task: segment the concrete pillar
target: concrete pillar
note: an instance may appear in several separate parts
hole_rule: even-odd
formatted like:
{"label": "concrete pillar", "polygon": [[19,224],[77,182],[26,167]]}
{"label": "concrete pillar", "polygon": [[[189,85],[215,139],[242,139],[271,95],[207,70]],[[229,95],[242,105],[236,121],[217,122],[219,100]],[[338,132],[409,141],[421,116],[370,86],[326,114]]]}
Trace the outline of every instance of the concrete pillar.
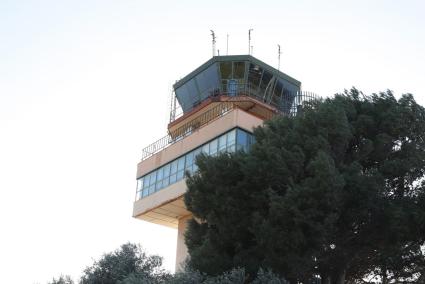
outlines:
{"label": "concrete pillar", "polygon": [[193,217],[191,216],[187,216],[180,219],[179,218],[178,227],[177,245],[176,254],[176,264],[175,268],[176,272],[182,270],[182,266],[188,255],[187,247],[186,247],[185,243],[184,234],[186,230],[187,226],[187,222]]}

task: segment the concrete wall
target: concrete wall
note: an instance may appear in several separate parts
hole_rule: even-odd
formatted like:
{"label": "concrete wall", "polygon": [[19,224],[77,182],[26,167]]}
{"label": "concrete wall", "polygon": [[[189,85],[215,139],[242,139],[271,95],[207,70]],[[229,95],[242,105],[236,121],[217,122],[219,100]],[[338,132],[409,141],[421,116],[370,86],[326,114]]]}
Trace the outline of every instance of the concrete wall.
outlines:
{"label": "concrete wall", "polygon": [[262,124],[263,120],[244,111],[239,109],[235,109],[207,125],[198,129],[190,135],[173,144],[149,158],[139,163],[137,169],[137,177],[140,177],[152,171],[186,153],[192,150],[214,138],[227,131],[235,127],[239,127],[246,130],[251,131],[253,128]]}

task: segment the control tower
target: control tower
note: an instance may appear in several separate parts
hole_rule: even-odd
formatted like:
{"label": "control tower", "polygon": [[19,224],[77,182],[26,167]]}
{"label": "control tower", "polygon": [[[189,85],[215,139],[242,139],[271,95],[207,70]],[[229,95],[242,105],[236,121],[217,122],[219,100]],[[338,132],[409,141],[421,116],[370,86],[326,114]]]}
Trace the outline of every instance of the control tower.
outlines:
{"label": "control tower", "polygon": [[299,110],[304,101],[312,99],[313,94],[301,92],[301,82],[285,74],[250,55],[231,56],[214,56],[175,84],[167,136],[160,139],[143,149],[142,157],[137,167],[137,185],[136,198],[133,208],[133,217],[146,221],[178,229],[176,260],[176,271],[187,256],[187,249],[184,242],[184,234],[187,222],[191,217],[191,213],[186,209],[183,198],[186,189],[185,172],[196,172],[195,157],[199,154],[216,155],[222,152],[232,152],[240,150],[247,150],[254,141],[252,134],[253,128],[259,126],[266,120],[278,115],[293,115]]}

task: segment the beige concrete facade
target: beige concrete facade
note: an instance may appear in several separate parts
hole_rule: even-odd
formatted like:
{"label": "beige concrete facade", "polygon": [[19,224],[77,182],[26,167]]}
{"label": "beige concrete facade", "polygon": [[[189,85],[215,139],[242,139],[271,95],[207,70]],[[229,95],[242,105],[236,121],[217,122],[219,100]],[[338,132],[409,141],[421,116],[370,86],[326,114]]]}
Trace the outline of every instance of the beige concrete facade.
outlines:
{"label": "beige concrete facade", "polygon": [[194,149],[225,132],[233,128],[238,127],[246,130],[252,132],[252,129],[262,124],[263,120],[247,112],[240,109],[233,109],[228,113],[203,127],[198,129],[188,136],[159,152],[147,159],[139,163],[137,169],[137,177],[140,177],[179,157],[184,154]]}
{"label": "beige concrete facade", "polygon": [[[180,269],[187,256],[187,249],[184,240],[184,234],[186,230],[188,220],[192,218],[191,214],[185,207],[183,200],[183,196],[186,191],[186,184],[184,179],[139,200],[135,201],[133,209],[133,217],[150,222],[178,229],[176,260],[176,270]],[[256,115],[240,108],[235,108],[224,115],[197,129],[192,133],[138,164],[137,169],[137,177],[141,177],[162,166],[191,151],[230,130],[236,127],[252,132],[253,128],[261,125],[264,120]]]}

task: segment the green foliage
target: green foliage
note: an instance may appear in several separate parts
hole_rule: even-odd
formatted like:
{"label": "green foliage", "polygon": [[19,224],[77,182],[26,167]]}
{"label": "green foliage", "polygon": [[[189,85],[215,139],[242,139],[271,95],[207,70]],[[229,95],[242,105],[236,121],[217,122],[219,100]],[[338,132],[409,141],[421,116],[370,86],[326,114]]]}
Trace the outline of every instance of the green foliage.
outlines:
{"label": "green foliage", "polygon": [[61,275],[58,279],[53,278],[52,282],[47,283],[50,284],[74,284],[74,282],[71,278],[71,277],[67,275],[65,276]]}
{"label": "green foliage", "polygon": [[425,111],[408,93],[397,100],[390,91],[369,96],[353,90],[317,103],[295,118],[279,117],[254,130],[256,142],[249,153],[226,154],[215,157],[200,156],[197,160],[199,171],[187,179],[188,190],[185,199],[186,207],[197,217],[189,223],[186,240],[190,256],[190,266],[210,275],[218,275],[235,267],[244,267],[252,279],[260,267],[268,267],[289,279],[292,284],[298,281],[309,282],[318,275],[327,283],[344,283],[345,279],[355,282],[372,273],[377,274],[389,281],[414,281],[425,267],[425,259],[420,247],[425,241]]}
{"label": "green foliage", "polygon": [[129,243],[123,245],[116,251],[106,254],[99,260],[95,261],[93,265],[86,268],[80,282],[82,284],[150,284],[161,283],[170,276],[161,268],[163,259],[158,256],[149,256],[137,245]]}
{"label": "green foliage", "polygon": [[256,278],[252,281],[249,281],[250,276],[246,274],[245,269],[241,268],[235,268],[225,272],[217,276],[208,276],[198,271],[188,269],[182,272],[176,273],[173,277],[163,283],[170,284],[242,284],[246,283],[259,284],[288,284],[288,282],[270,271],[265,271],[261,269],[259,271]]}

